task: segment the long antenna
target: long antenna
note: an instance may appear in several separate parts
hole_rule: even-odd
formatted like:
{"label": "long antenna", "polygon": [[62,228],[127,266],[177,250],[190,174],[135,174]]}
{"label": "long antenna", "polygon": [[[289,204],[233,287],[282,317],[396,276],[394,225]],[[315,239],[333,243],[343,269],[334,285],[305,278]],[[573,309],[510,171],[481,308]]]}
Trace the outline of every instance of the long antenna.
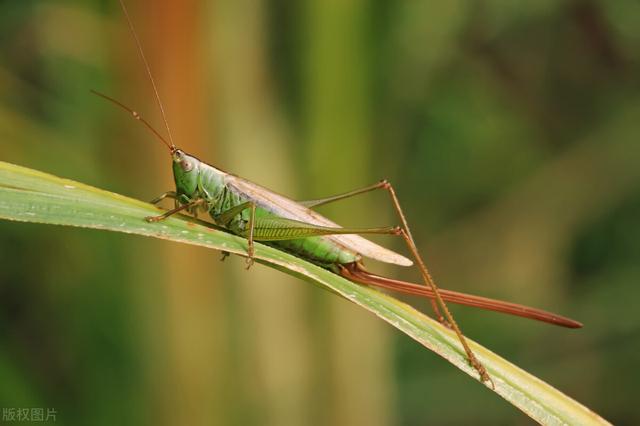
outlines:
{"label": "long antenna", "polygon": [[160,135],[158,131],[137,112],[134,110],[128,107],[119,101],[109,96],[94,90],[90,90],[90,92],[106,100],[111,102],[117,106],[128,112],[137,120],[144,124],[147,129],[158,139],[166,145],[167,145],[171,152],[175,152],[176,147],[168,142]]}
{"label": "long antenna", "polygon": [[[161,101],[157,87],[146,58],[140,41],[135,30],[126,7],[123,0],[119,0],[120,4],[125,16],[131,33],[135,41],[140,57],[144,64],[148,76],[153,88],[157,105],[161,113],[168,135],[170,143],[170,148],[173,152],[176,149],[168,123],[163,105]],[[106,97],[109,100],[113,101],[113,99]],[[121,103],[120,106],[124,106]]]}

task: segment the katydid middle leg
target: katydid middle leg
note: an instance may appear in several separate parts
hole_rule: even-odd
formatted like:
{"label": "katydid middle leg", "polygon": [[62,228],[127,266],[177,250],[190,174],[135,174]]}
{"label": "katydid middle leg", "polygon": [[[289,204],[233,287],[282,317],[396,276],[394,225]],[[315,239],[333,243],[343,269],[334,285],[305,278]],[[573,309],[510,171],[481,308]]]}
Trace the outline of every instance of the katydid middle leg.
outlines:
{"label": "katydid middle leg", "polygon": [[[256,206],[255,202],[248,201],[222,212],[215,220],[226,227],[228,226],[237,215],[248,209],[250,210],[250,214],[248,224],[248,233],[247,237],[248,241],[247,255],[247,270],[254,264],[254,240],[255,222]],[[222,262],[228,255],[228,253],[224,252],[223,253]]]}

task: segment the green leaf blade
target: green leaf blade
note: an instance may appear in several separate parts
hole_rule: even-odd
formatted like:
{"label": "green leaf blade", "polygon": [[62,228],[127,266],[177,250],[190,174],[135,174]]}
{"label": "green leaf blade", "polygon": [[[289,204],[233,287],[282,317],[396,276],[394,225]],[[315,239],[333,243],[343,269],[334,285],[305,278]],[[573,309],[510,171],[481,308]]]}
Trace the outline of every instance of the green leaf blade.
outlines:
{"label": "green leaf blade", "polygon": [[[150,204],[76,182],[0,161],[0,219],[90,228],[134,234],[197,245],[242,255],[246,253],[246,240],[218,229],[207,223],[182,217],[172,217],[160,223],[147,223],[143,217],[158,214],[159,210]],[[477,372],[470,366],[454,333],[439,323],[408,305],[374,289],[358,285],[306,261],[268,246],[256,244],[256,260],[287,273],[300,277],[337,294],[368,310],[478,380]],[[496,387],[488,387],[541,424],[553,425],[570,424],[609,424],[606,420],[561,392],[476,343],[469,341],[474,353],[487,369]]]}

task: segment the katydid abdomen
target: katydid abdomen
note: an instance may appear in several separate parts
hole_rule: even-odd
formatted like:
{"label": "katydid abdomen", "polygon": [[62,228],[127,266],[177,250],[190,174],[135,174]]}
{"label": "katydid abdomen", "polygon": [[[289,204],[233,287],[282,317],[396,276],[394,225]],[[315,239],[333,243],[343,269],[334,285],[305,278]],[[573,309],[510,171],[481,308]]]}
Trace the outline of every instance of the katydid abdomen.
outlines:
{"label": "katydid abdomen", "polygon": [[[282,222],[281,218],[276,213],[267,208],[256,206],[254,236],[254,240],[279,248],[324,267],[330,267],[337,264],[345,264],[360,261],[361,256],[327,237],[315,235],[317,228],[305,228],[303,223]],[[245,210],[226,227],[236,234],[248,237],[250,210]],[[251,201],[238,197],[241,201],[237,206],[244,202]],[[305,230],[310,235],[302,238],[299,234],[305,234]],[[232,194],[232,190],[227,189]],[[215,220],[215,215],[211,217]]]}

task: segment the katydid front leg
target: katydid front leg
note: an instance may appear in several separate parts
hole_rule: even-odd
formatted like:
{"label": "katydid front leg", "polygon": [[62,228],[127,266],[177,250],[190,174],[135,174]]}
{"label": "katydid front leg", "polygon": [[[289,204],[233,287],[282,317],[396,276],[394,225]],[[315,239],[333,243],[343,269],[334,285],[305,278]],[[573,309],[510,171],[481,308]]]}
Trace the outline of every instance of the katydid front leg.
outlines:
{"label": "katydid front leg", "polygon": [[190,202],[174,208],[170,210],[161,215],[144,217],[147,222],[158,222],[163,220],[181,211],[194,208],[199,206],[206,202],[204,199],[197,199]]}
{"label": "katydid front leg", "polygon": [[168,191],[150,201],[151,204],[157,204],[166,198],[170,198],[176,200],[177,200],[178,197],[176,192],[174,191]]}
{"label": "katydid front leg", "polygon": [[174,203],[174,208],[175,208],[179,207],[180,203],[178,202],[179,198],[176,192],[174,191],[167,191],[149,202],[154,205],[159,203],[166,198],[168,198],[173,199]]}

